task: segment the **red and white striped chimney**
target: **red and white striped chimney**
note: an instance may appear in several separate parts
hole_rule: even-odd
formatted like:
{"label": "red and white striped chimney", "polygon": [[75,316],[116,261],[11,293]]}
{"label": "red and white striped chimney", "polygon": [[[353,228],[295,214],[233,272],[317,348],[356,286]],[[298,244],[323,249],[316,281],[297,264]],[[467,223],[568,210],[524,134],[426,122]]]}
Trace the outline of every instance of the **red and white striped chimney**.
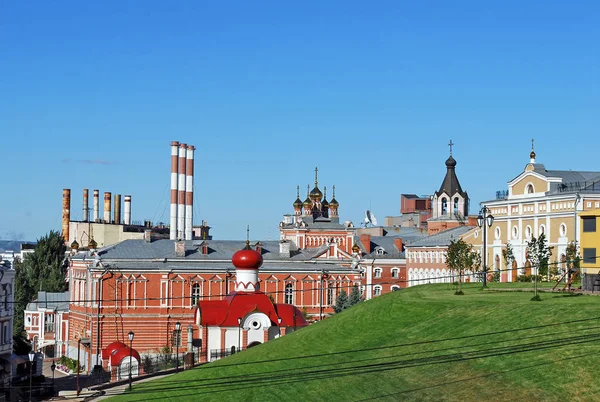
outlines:
{"label": "red and white striped chimney", "polygon": [[186,169],[185,208],[185,240],[193,240],[193,192],[194,170],[194,153],[195,147],[189,144],[187,148]]}
{"label": "red and white striped chimney", "polygon": [[93,201],[93,221],[95,222],[99,222],[99,190],[94,190],[93,193],[94,200]]}
{"label": "red and white striped chimney", "polygon": [[131,223],[131,196],[129,195],[125,195],[124,198],[124,224],[126,225],[130,225]]}
{"label": "red and white striped chimney", "polygon": [[83,193],[83,208],[82,221],[84,222],[88,222],[89,220],[89,190],[84,188]]}
{"label": "red and white striped chimney", "polygon": [[186,180],[186,170],[187,148],[186,144],[181,143],[179,146],[179,160],[178,183],[178,197],[177,220],[177,239],[185,239],[184,227],[185,229],[185,202]]}
{"label": "red and white striped chimney", "polygon": [[178,190],[178,162],[179,142],[173,141],[171,144],[171,175],[170,208],[170,239],[174,241],[177,237],[177,218]]}

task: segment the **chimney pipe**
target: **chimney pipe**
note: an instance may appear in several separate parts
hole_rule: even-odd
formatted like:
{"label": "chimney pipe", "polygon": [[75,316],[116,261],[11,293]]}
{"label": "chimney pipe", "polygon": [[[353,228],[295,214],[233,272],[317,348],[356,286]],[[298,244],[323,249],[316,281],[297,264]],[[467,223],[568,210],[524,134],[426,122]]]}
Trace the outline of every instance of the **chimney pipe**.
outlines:
{"label": "chimney pipe", "polygon": [[186,181],[186,161],[187,145],[182,143],[179,146],[179,162],[178,189],[177,224],[177,239],[183,240],[185,237],[184,228],[185,230],[185,203]]}
{"label": "chimney pipe", "polygon": [[170,202],[170,239],[174,241],[177,237],[177,211],[178,189],[178,158],[179,142],[173,141],[171,144],[171,179]]}
{"label": "chimney pipe", "polygon": [[94,200],[93,201],[93,221],[95,222],[99,222],[99,190],[94,190],[93,193]]}
{"label": "chimney pipe", "polygon": [[83,212],[82,219],[85,223],[89,221],[89,190],[84,188],[83,193]]}
{"label": "chimney pipe", "polygon": [[121,224],[121,195],[117,193],[114,197],[114,220],[115,224]]}
{"label": "chimney pipe", "polygon": [[111,213],[111,192],[105,192],[104,195],[104,219],[105,223],[110,223]]}
{"label": "chimney pipe", "polygon": [[62,235],[64,240],[67,245],[69,241],[69,234],[70,212],[70,197],[71,189],[63,189],[62,212]]}
{"label": "chimney pipe", "polygon": [[124,198],[124,224],[126,225],[130,225],[131,223],[131,196],[129,195],[125,195]]}
{"label": "chimney pipe", "polygon": [[186,163],[186,171],[185,204],[185,240],[193,240],[193,192],[194,170],[194,153],[195,147],[191,145],[187,146]]}

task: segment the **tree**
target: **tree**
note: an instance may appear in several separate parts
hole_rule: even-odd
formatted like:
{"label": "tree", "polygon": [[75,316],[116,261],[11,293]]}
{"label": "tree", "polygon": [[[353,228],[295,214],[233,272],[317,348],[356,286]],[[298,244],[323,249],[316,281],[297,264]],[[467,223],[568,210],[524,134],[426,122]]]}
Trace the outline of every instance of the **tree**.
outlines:
{"label": "tree", "polygon": [[473,269],[479,259],[478,257],[478,253],[473,250],[473,245],[466,243],[462,238],[457,240],[451,240],[450,244],[447,251],[447,267],[451,270],[459,273],[459,289],[454,293],[458,295],[462,295],[462,276],[465,269]]}
{"label": "tree", "polygon": [[336,314],[350,307],[347,293],[343,288],[339,293],[336,299],[336,303],[333,307],[333,308]]}
{"label": "tree", "polygon": [[363,301],[363,299],[360,291],[357,285],[353,285],[348,301],[350,306],[353,306]]}
{"label": "tree", "polygon": [[532,237],[531,240],[527,242],[527,250],[528,258],[532,266],[537,268],[536,275],[540,275],[545,276],[548,272],[548,267],[550,256],[550,249],[547,243],[546,238],[544,233],[541,233],[538,238]]}
{"label": "tree", "polygon": [[514,254],[512,246],[510,242],[507,242],[507,244],[506,248],[502,250],[502,253],[505,264],[506,270],[511,270],[512,274],[512,277],[515,278],[518,276],[518,272],[512,272],[512,267],[515,260]]}
{"label": "tree", "polygon": [[56,231],[50,231],[48,234],[38,239],[33,253],[26,254],[24,260],[15,262],[15,298],[14,331],[15,336],[24,336],[24,321],[23,313],[28,303],[35,299],[38,291],[57,292],[62,292],[68,289],[66,278],[67,261],[65,257],[66,248],[62,235]]}

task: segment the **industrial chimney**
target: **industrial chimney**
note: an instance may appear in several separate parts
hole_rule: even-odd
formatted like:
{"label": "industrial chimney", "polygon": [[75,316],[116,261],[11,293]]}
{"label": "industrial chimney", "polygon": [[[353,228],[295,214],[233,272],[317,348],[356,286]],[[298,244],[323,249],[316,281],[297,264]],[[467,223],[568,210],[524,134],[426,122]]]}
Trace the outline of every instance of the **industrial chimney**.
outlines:
{"label": "industrial chimney", "polygon": [[83,208],[82,221],[84,222],[88,222],[89,220],[89,190],[84,188],[83,193]]}
{"label": "industrial chimney", "polygon": [[170,240],[193,240],[193,202],[194,156],[195,146],[189,145],[173,141],[171,144],[171,183],[170,206]]}
{"label": "industrial chimney", "polygon": [[186,181],[185,204],[185,240],[193,240],[193,184],[194,162],[194,153],[195,147],[191,145],[187,146],[186,163]]}
{"label": "industrial chimney", "polygon": [[124,198],[124,224],[126,225],[130,225],[131,223],[131,196],[129,195],[125,195]]}
{"label": "industrial chimney", "polygon": [[68,243],[69,239],[69,233],[70,213],[71,189],[63,189],[62,212],[62,235],[65,242]]}
{"label": "industrial chimney", "polygon": [[177,237],[177,211],[178,189],[178,154],[179,144],[176,140],[171,143],[171,180],[170,203],[170,239],[174,241]]}
{"label": "industrial chimney", "polygon": [[178,184],[178,194],[177,227],[177,239],[183,240],[185,236],[184,230],[185,228],[185,207],[186,177],[186,173],[187,145],[182,143],[179,146],[179,161]]}
{"label": "industrial chimney", "polygon": [[121,222],[121,195],[119,194],[115,194],[114,197],[114,223],[116,224],[120,224]]}
{"label": "industrial chimney", "polygon": [[93,201],[93,221],[97,223],[99,222],[99,190],[94,190],[93,193],[94,200]]}
{"label": "industrial chimney", "polygon": [[111,192],[105,192],[104,195],[104,214],[103,218],[105,223],[110,223],[111,219]]}

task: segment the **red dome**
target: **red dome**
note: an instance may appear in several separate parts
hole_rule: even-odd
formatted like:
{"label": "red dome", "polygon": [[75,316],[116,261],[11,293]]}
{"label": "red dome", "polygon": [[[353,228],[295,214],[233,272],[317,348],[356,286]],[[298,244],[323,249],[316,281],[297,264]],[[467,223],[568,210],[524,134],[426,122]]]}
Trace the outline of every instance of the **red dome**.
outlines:
{"label": "red dome", "polygon": [[121,342],[116,341],[118,342],[113,342],[109,344],[106,348],[102,350],[101,355],[103,360],[107,360],[113,351],[128,346]]}
{"label": "red dome", "polygon": [[233,265],[237,268],[244,269],[259,269],[263,262],[263,258],[261,254],[255,250],[249,248],[248,244],[247,247],[243,249],[238,251],[233,255],[232,260]]}

